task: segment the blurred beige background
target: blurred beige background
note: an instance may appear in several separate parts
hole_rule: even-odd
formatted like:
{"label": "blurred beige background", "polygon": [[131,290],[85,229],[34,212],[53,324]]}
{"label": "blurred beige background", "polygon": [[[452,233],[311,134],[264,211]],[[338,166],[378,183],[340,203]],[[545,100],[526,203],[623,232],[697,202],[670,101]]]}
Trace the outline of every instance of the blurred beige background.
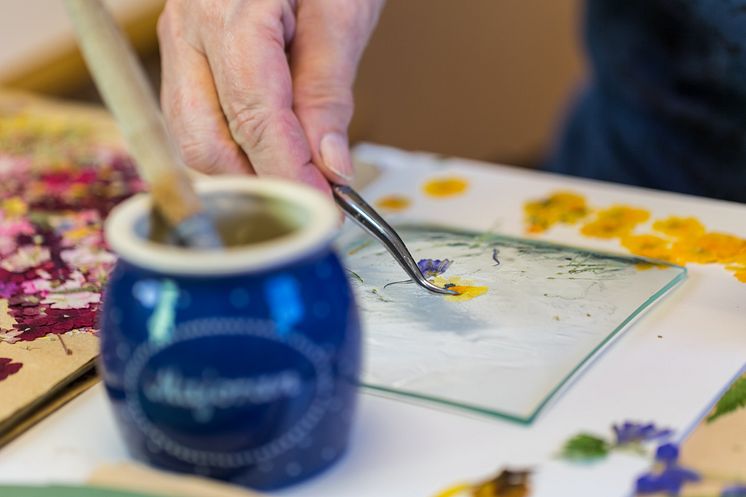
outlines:
{"label": "blurred beige background", "polygon": [[[356,89],[357,111],[351,130],[351,139],[372,141],[407,148],[520,165],[533,165],[543,156],[574,92],[582,78],[582,56],[578,39],[581,0],[471,0],[462,3],[451,0],[390,0],[362,64]],[[72,32],[59,0],[4,0],[0,6],[0,85],[83,99],[96,98],[74,44]],[[107,0],[154,74],[157,85],[157,48],[154,27],[163,0]]]}
{"label": "blurred beige background", "polygon": [[353,137],[414,149],[423,149],[451,155],[516,164],[532,164],[543,153],[582,78],[582,51],[579,38],[582,2],[578,0],[471,0],[464,2],[449,0],[390,0],[360,70],[357,88],[358,111],[352,130]]}

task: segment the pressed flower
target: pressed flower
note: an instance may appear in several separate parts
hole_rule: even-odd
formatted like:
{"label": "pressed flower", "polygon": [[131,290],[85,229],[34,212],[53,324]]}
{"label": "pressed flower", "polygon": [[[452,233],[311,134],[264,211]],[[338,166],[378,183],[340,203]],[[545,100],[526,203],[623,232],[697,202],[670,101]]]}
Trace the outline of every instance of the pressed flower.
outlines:
{"label": "pressed flower", "polygon": [[670,495],[678,496],[683,486],[688,483],[696,482],[701,480],[701,476],[696,472],[678,465],[679,449],[675,444],[669,443],[659,446],[656,451],[655,458],[662,466],[661,470],[644,474],[637,479],[635,488],[637,493],[641,495],[660,493],[666,493]]}
{"label": "pressed flower", "polygon": [[15,295],[19,287],[18,283],[14,282],[4,282],[0,281],[0,298],[7,299]]}
{"label": "pressed flower", "polygon": [[0,329],[0,342],[4,342],[10,344],[14,344],[20,340],[19,336],[22,334],[22,331],[14,329],[10,330],[6,330]]}
{"label": "pressed flower", "polygon": [[678,460],[679,454],[679,450],[678,446],[672,443],[668,443],[661,445],[657,448],[655,456],[656,461],[661,462],[666,464],[670,464],[674,463]]}
{"label": "pressed flower", "polygon": [[86,308],[91,304],[96,304],[100,302],[101,298],[100,292],[98,293],[87,291],[82,292],[60,293],[50,293],[40,302],[43,304],[48,304],[54,309],[79,309]]}
{"label": "pressed flower", "polygon": [[426,195],[436,198],[442,198],[456,196],[464,193],[468,188],[468,181],[465,179],[457,177],[445,177],[428,180],[423,186],[423,190]]}
{"label": "pressed flower", "polygon": [[705,231],[705,227],[700,221],[693,217],[682,217],[672,216],[667,218],[658,220],[653,223],[652,228],[657,231],[671,237],[678,238],[687,238],[702,235]]}
{"label": "pressed flower", "polygon": [[503,470],[495,477],[489,480],[475,485],[466,483],[457,484],[437,494],[436,497],[527,497],[530,492],[530,483],[531,471],[523,471]]}
{"label": "pressed flower", "polygon": [[476,486],[473,491],[474,497],[528,497],[530,490],[530,484],[531,471],[523,471],[503,470],[495,477]]}
{"label": "pressed flower", "polygon": [[0,262],[0,268],[10,272],[21,273],[40,265],[45,262],[50,260],[50,248],[32,245],[27,245],[17,249],[15,253]]}
{"label": "pressed flower", "polygon": [[417,264],[421,273],[427,277],[431,277],[438,276],[446,272],[452,263],[453,261],[446,259],[441,260],[439,259],[421,259]]}
{"label": "pressed flower", "polygon": [[19,372],[23,366],[23,363],[12,362],[12,359],[8,358],[4,358],[0,357],[0,382],[6,379],[10,376]]}
{"label": "pressed flower", "polygon": [[[8,175],[12,175],[16,177],[25,177],[29,174],[29,170],[31,165],[31,160],[25,157],[21,157],[7,153],[6,149],[0,147],[0,176]],[[0,125],[0,129],[2,129],[2,125]]]}
{"label": "pressed flower", "polygon": [[657,440],[668,437],[672,435],[672,430],[663,428],[659,428],[653,423],[641,423],[626,421],[620,425],[614,424],[612,428],[616,438],[616,445],[619,446],[637,443],[642,443]]}
{"label": "pressed flower", "polygon": [[27,214],[28,210],[28,205],[19,197],[15,196],[4,200],[0,203],[0,210],[4,213],[5,217],[11,219],[15,218],[19,218]]}
{"label": "pressed flower", "polygon": [[32,225],[26,218],[5,219],[0,216],[0,237],[16,237],[19,235],[31,235],[35,233],[34,227]]}
{"label": "pressed flower", "polygon": [[457,285],[448,286],[448,288],[458,293],[458,295],[449,295],[445,296],[445,300],[453,302],[461,302],[471,300],[488,292],[488,286]]}
{"label": "pressed flower", "polygon": [[598,212],[595,219],[584,225],[581,229],[581,233],[587,236],[599,238],[614,238],[623,236],[629,234],[638,225],[648,220],[651,214],[646,210],[622,205],[616,205]]}
{"label": "pressed flower", "polygon": [[108,278],[110,267],[100,266],[92,268],[85,274],[86,282],[91,284],[98,288],[102,288],[106,282]]}
{"label": "pressed flower", "polygon": [[701,477],[694,471],[676,465],[672,465],[665,468],[662,472],[657,474],[651,473],[645,474],[638,478],[636,485],[636,492],[640,495],[663,493],[674,496],[680,495],[682,489],[685,484],[700,481]]}
{"label": "pressed flower", "polygon": [[672,250],[673,256],[682,261],[705,264],[710,263],[727,263],[737,259],[746,254],[746,240],[740,238],[729,234],[719,233],[707,233],[702,235],[689,238],[685,238],[678,241],[673,245]]}
{"label": "pressed flower", "polygon": [[488,287],[484,286],[474,286],[472,281],[464,280],[457,276],[446,278],[442,276],[436,276],[433,280],[434,284],[441,287],[450,289],[458,293],[458,295],[445,295],[445,300],[452,302],[464,302],[480,296],[488,292]]}
{"label": "pressed flower", "polygon": [[63,260],[72,267],[74,267],[86,270],[92,267],[101,266],[108,266],[113,265],[116,261],[116,257],[111,253],[105,250],[98,248],[86,245],[62,251],[60,255]]}
{"label": "pressed flower", "polygon": [[16,239],[12,237],[4,236],[0,235],[0,258],[7,256],[12,253],[17,249],[17,244]]}
{"label": "pressed flower", "polygon": [[646,234],[638,235],[633,235],[629,234],[622,236],[621,241],[622,246],[628,250],[633,254],[643,257],[670,261],[672,257],[671,249],[672,245],[670,241],[655,235]]}
{"label": "pressed flower", "polygon": [[565,224],[574,224],[588,215],[589,211],[584,197],[578,194],[570,192],[560,191],[552,194],[546,198],[534,201],[527,202],[524,206],[524,212],[528,232],[533,233],[540,233],[547,230],[556,224],[560,223]]}
{"label": "pressed flower", "polygon": [[376,202],[376,206],[380,209],[391,212],[398,212],[403,211],[407,209],[411,206],[411,202],[409,198],[401,195],[388,195],[378,199]]}
{"label": "pressed flower", "polygon": [[60,309],[44,308],[43,312],[30,316],[16,316],[18,323],[14,326],[22,332],[17,338],[22,341],[32,341],[50,334],[63,334],[75,330],[94,331],[96,324],[96,306],[91,306],[90,308],[76,309]]}
{"label": "pressed flower", "polygon": [[101,238],[100,227],[87,225],[73,228],[63,233],[63,245],[69,247],[82,243],[86,245],[90,245],[95,243]]}
{"label": "pressed flower", "polygon": [[37,279],[25,281],[21,283],[21,287],[23,291],[23,293],[28,294],[46,293],[52,291],[52,283],[50,279],[37,278]]}

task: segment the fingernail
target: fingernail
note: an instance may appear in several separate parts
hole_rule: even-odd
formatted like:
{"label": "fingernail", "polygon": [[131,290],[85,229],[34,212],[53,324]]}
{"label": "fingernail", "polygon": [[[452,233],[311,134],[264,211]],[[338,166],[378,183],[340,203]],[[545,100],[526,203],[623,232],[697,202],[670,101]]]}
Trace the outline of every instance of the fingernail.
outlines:
{"label": "fingernail", "polygon": [[350,155],[348,142],[345,136],[338,133],[327,133],[322,139],[320,145],[320,152],[324,167],[340,178],[346,181],[351,181],[353,176],[352,163]]}

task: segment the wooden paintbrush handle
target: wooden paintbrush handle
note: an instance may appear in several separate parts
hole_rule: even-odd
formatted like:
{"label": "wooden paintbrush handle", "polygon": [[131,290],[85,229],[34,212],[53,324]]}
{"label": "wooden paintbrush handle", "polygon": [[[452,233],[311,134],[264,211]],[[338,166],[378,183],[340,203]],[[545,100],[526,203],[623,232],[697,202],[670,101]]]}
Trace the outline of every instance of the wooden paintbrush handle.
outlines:
{"label": "wooden paintbrush handle", "polygon": [[177,226],[184,220],[193,216],[202,210],[200,200],[193,189],[185,168],[169,136],[157,102],[133,50],[105,6],[98,0],[65,0],[65,4],[76,31],[83,55],[105,102],[114,115],[128,144],[129,150],[136,162],[141,176],[150,184],[154,202],[171,226]]}

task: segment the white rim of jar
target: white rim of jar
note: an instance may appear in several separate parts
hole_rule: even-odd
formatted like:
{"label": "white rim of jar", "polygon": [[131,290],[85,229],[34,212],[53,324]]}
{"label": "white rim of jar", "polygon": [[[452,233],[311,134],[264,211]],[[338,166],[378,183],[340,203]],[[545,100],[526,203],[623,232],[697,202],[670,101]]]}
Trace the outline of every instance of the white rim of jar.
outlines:
{"label": "white rim of jar", "polygon": [[218,276],[267,270],[302,259],[330,244],[338,228],[339,214],[332,201],[319,192],[308,187],[282,180],[247,176],[222,176],[199,180],[194,187],[200,195],[222,192],[264,196],[287,202],[308,217],[305,224],[287,234],[273,239],[244,246],[219,249],[193,249],[156,243],[138,235],[135,230],[136,224],[150,213],[152,204],[150,194],[138,194],[123,202],[112,210],[105,223],[105,235],[108,244],[119,257],[132,264],[160,273],[194,276]]}

